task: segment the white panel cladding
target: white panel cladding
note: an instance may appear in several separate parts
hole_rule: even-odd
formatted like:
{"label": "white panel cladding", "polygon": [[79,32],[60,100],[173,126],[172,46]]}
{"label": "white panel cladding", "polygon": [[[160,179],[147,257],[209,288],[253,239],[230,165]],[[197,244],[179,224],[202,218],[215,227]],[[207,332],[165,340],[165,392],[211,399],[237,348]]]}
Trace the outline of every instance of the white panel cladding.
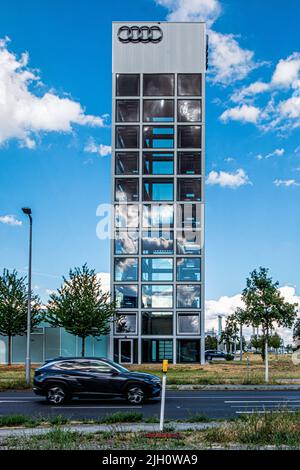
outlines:
{"label": "white panel cladding", "polygon": [[[146,73],[205,73],[206,69],[206,28],[205,23],[186,23],[156,22],[114,22],[112,30],[113,56],[112,67],[114,73],[131,73],[135,72]],[[163,33],[163,39],[158,43],[130,43],[122,43],[118,38],[118,31],[121,26],[159,26]]]}

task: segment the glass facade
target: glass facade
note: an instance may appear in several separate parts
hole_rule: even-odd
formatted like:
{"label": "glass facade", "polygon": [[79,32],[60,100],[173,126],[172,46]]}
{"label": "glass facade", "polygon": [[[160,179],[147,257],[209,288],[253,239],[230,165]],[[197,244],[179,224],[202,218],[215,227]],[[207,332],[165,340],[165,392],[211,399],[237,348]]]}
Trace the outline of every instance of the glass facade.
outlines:
{"label": "glass facade", "polygon": [[168,73],[164,74],[114,74],[115,97],[114,102],[115,115],[114,132],[114,200],[116,204],[113,222],[113,291],[118,310],[114,325],[113,357],[124,362],[156,363],[166,359],[173,363],[200,362],[201,317],[203,313],[202,259],[203,253],[202,239],[203,229],[203,121],[203,74]]}

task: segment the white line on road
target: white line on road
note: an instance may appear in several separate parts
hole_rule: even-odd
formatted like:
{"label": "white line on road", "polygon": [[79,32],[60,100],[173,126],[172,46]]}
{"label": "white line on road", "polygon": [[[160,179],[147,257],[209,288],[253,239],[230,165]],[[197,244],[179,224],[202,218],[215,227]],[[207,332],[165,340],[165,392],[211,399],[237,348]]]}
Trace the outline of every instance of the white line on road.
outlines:
{"label": "white line on road", "polygon": [[[278,410],[279,411],[275,410],[274,411],[272,410],[268,411],[260,410],[253,410],[251,411],[237,411],[234,413],[239,414],[264,414],[275,413],[279,413],[282,411]],[[297,411],[293,410],[287,410],[288,413],[294,413]]]}
{"label": "white line on road", "polygon": [[282,404],[272,405],[273,404],[267,405],[269,404],[253,405],[231,405],[231,408],[256,408],[254,407],[260,408],[264,407],[279,408],[283,405],[286,407],[288,405],[291,407],[300,407],[300,404],[286,403],[283,402]]}
{"label": "white line on road", "polygon": [[244,403],[293,403],[300,402],[300,400],[291,400],[287,399],[285,400],[242,400],[240,401],[236,400],[228,401],[224,401],[224,403],[228,404],[235,403],[233,404]]}

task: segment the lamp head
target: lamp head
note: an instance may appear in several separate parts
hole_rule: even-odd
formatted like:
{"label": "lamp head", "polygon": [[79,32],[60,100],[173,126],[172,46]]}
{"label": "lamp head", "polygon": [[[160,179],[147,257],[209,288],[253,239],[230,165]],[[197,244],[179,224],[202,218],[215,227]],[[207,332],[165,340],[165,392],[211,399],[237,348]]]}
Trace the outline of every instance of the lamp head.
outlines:
{"label": "lamp head", "polygon": [[22,208],[23,213],[27,215],[31,215],[31,213],[32,213],[30,208],[26,207],[24,208]]}

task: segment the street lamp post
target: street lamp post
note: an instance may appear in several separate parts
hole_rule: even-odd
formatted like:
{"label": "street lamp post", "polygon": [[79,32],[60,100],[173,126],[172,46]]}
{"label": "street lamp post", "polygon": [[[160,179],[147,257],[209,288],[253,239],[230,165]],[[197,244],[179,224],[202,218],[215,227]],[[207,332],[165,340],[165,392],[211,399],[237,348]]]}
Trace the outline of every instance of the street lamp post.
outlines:
{"label": "street lamp post", "polygon": [[21,208],[24,214],[28,215],[29,219],[30,226],[29,235],[29,254],[28,277],[28,297],[27,320],[27,332],[26,351],[25,368],[26,382],[29,386],[31,375],[31,343],[30,345],[31,337],[31,293],[32,261],[32,213],[30,208]]}

